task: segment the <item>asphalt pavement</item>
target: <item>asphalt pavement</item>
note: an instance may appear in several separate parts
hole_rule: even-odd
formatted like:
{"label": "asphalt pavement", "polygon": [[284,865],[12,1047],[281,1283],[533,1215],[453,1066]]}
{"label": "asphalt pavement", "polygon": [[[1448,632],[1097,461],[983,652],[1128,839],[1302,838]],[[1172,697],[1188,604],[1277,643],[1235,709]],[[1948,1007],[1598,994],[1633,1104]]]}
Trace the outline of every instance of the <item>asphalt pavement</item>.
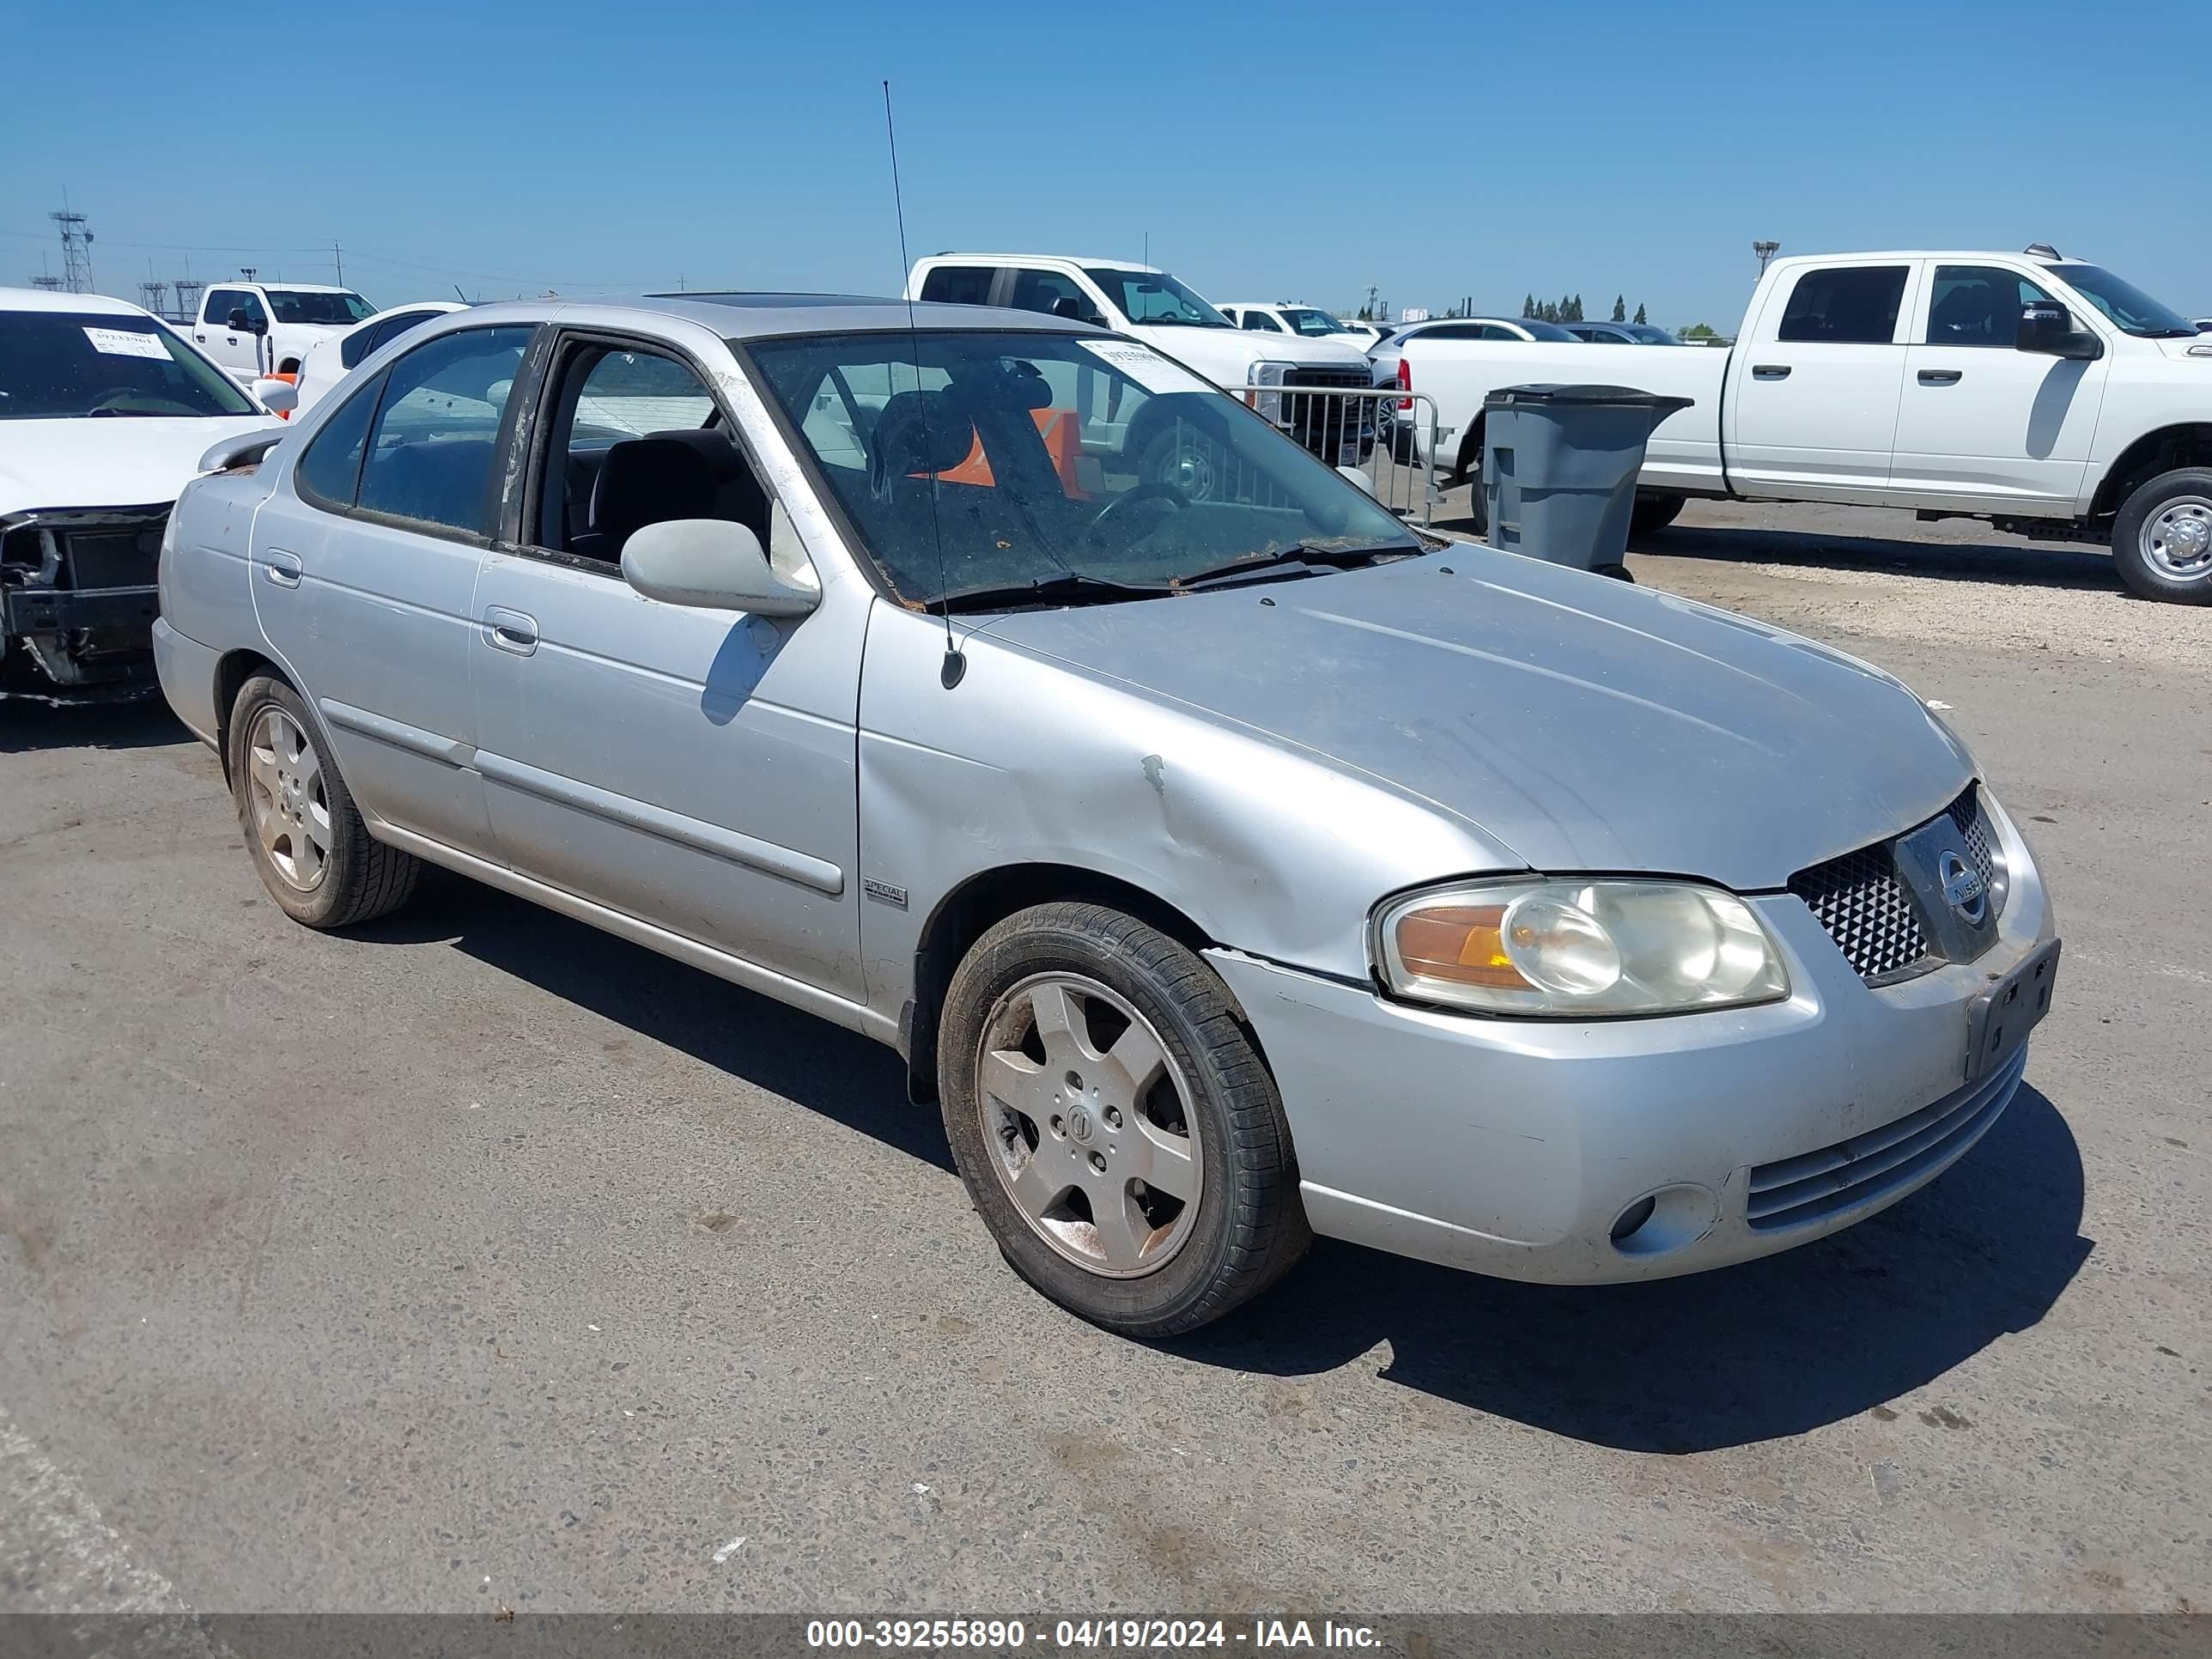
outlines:
{"label": "asphalt pavement", "polygon": [[402,915],[347,938],[288,923],[254,878],[215,761],[160,708],[0,714],[0,1608],[1034,1610],[2173,1608],[2210,1604],[2212,1069],[2212,867],[2193,852],[2212,807],[2212,617],[2121,595],[2101,555],[1848,510],[1696,507],[1631,560],[1640,580],[1799,628],[1901,673],[1966,735],[2045,861],[2067,942],[2060,993],[2015,1103],[1970,1158],[1926,1191],[1833,1240],[1726,1273],[1625,1290],[1522,1288],[1324,1243],[1271,1296],[1196,1338],[1152,1348],[1105,1336],[1041,1301],[1005,1268],[963,1198],[933,1112],[909,1107],[889,1050],[465,880],[437,877]]}

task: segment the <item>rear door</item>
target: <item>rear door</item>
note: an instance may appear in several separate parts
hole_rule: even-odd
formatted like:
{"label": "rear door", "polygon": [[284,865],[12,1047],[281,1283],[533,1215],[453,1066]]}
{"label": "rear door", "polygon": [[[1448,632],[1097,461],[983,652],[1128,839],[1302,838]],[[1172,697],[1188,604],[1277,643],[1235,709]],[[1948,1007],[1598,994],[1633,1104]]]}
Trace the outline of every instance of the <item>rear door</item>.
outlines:
{"label": "rear door", "polygon": [[1735,347],[1726,433],[1731,483],[1741,493],[1801,499],[1860,500],[1887,489],[1897,429],[1918,268],[1913,260],[1809,264],[1779,279],[1745,337]]}
{"label": "rear door", "polygon": [[475,721],[470,678],[477,576],[500,501],[506,407],[535,326],[510,325],[454,331],[422,343],[361,387],[349,387],[335,413],[320,424],[253,523],[252,592],[264,633],[327,729],[341,769],[360,804],[380,819],[448,847],[489,857],[492,847],[474,751]]}
{"label": "rear door", "polygon": [[[2070,510],[2083,480],[2111,360],[2071,361],[2014,349],[2022,305],[2056,297],[2024,269],[1990,264],[1929,261],[1911,329],[1891,477],[1893,489],[1916,506],[1970,509],[2016,505]],[[2094,329],[2099,319],[2087,317],[2075,325]]]}

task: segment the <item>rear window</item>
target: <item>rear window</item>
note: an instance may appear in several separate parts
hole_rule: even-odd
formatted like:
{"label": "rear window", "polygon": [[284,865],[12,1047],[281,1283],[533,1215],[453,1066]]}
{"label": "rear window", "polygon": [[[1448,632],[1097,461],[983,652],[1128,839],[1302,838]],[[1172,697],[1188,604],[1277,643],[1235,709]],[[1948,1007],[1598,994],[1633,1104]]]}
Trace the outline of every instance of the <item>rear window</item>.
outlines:
{"label": "rear window", "polygon": [[350,326],[374,314],[368,302],[351,292],[318,292],[271,289],[265,290],[277,321],[288,325]]}
{"label": "rear window", "polygon": [[996,270],[989,267],[939,265],[930,270],[925,276],[920,296],[923,301],[981,305],[988,303]]}
{"label": "rear window", "polygon": [[1779,341],[1795,343],[1891,343],[1908,274],[1905,265],[1814,269],[1803,272],[1792,290],[1778,335]]}
{"label": "rear window", "polygon": [[229,378],[153,318],[127,313],[0,311],[0,420],[87,417],[234,416],[254,413],[253,404]]}

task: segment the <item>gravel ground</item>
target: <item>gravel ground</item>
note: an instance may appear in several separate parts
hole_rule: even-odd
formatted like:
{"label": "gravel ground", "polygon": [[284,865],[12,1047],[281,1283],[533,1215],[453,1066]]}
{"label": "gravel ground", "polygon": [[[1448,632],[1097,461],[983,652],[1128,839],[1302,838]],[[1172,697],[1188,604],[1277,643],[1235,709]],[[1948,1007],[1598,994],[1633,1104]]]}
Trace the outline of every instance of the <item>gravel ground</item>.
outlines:
{"label": "gravel ground", "polygon": [[1326,1244],[1265,1301],[1200,1338],[1160,1349],[1114,1340],[1054,1311],[1010,1277],[966,1206],[933,1119],[906,1106],[889,1052],[464,881],[436,880],[413,910],[357,938],[321,938],[286,923],[249,869],[215,762],[159,711],[0,711],[0,1607],[1259,1610],[2034,1608],[2160,1611],[2212,1601],[2203,1471],[2212,1465],[2212,984],[2203,937],[2212,876],[2173,849],[2212,807],[2212,616],[2126,599],[2100,556],[1860,512],[1696,506],[1631,560],[1639,579],[1799,628],[1896,670],[1947,708],[2044,857],[2068,942],[2064,980],[2016,1104],[1959,1169],[1882,1217],[1821,1244],[1724,1273],[1626,1291],[1532,1291]]}

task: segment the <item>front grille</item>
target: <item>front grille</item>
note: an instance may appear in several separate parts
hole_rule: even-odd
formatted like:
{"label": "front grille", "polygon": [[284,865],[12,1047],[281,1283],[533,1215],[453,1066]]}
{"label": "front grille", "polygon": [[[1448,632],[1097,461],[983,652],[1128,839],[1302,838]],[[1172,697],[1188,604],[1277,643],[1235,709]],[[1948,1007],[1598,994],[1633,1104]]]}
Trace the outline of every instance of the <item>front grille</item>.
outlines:
{"label": "front grille", "polygon": [[[1800,871],[1789,880],[1789,890],[1804,901],[1863,980],[1878,982],[1929,961],[1930,945],[1895,863],[1893,837]],[[1956,826],[1990,896],[1993,913],[2001,913],[2006,888],[1995,850],[1996,838],[1976,785],[1972,783],[1943,811]]]}
{"label": "front grille", "polygon": [[1956,1158],[1985,1131],[2010,1102],[2024,1074],[2026,1046],[1990,1074],[1909,1115],[1822,1150],[1754,1167],[1749,1173],[1746,1223],[1755,1231],[1776,1231],[1820,1222],[1843,1212],[1867,1207]]}
{"label": "front grille", "polygon": [[1789,884],[1791,891],[1802,898],[1863,979],[1871,981],[1899,972],[1921,960],[1927,953],[1927,941],[1894,864],[1889,842],[1849,853],[1797,873]]}
{"label": "front grille", "polygon": [[1285,371],[1283,385],[1294,387],[1322,387],[1371,390],[1376,386],[1372,368],[1293,368]]}

